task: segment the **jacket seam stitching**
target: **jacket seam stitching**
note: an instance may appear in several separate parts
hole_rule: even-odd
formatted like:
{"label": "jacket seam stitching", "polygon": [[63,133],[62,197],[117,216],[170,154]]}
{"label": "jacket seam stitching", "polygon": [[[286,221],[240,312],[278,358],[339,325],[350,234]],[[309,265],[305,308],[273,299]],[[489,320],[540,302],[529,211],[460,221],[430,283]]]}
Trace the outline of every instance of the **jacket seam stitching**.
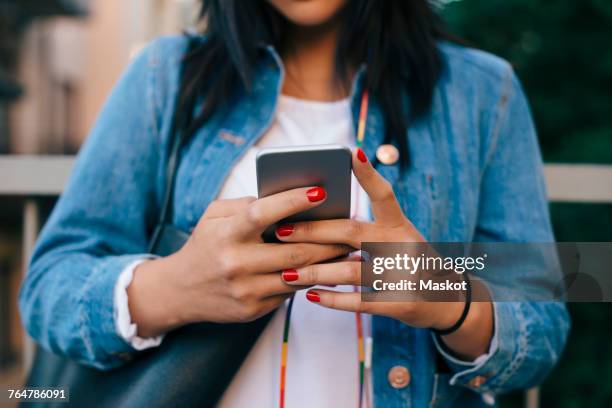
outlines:
{"label": "jacket seam stitching", "polygon": [[480,173],[481,178],[488,167],[498,145],[501,132],[502,125],[507,118],[509,111],[508,107],[509,103],[512,80],[512,70],[509,70],[505,77],[501,95],[496,105],[496,109],[498,113],[497,119],[491,132],[491,144],[486,155],[484,163]]}

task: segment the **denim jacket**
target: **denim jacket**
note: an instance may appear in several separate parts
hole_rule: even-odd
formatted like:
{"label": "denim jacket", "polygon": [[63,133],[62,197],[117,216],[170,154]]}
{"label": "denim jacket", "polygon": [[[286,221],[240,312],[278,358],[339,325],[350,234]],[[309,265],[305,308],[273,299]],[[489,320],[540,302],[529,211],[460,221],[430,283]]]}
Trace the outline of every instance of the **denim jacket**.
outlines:
{"label": "denim jacket", "polygon": [[[170,138],[170,129],[179,83],[180,63],[188,41],[183,37],[166,37],[155,41],[135,59],[110,96],[81,151],[67,187],[42,231],[20,294],[20,309],[26,329],[41,346],[102,370],[126,364],[126,356],[136,352],[116,333],[113,290],[120,272],[133,261],[146,256],[147,245],[160,210]],[[411,164],[404,169],[397,165],[377,165],[382,175],[392,183],[402,209],[427,240],[438,242],[507,241],[520,242],[554,242],[549,218],[539,149],[529,108],[519,82],[508,63],[487,53],[441,42],[444,72],[436,87],[431,111],[408,128]],[[488,354],[474,362],[459,361],[439,346],[428,329],[416,329],[389,318],[373,316],[373,372],[374,402],[377,407],[476,406],[492,401],[495,394],[540,383],[558,360],[566,339],[570,321],[563,303],[500,302],[494,304],[494,341]],[[183,148],[174,198],[174,225],[190,232],[209,204],[214,200],[231,168],[271,125],[284,74],[281,59],[271,47],[263,48],[251,91],[238,94],[228,110],[215,114]],[[385,132],[381,110],[374,99],[368,112],[365,151],[372,160]],[[408,367],[412,381],[404,388],[393,388],[387,375],[394,366]],[[357,119],[364,70],[355,79],[351,96],[355,123]],[[447,372],[437,370],[442,360]]]}

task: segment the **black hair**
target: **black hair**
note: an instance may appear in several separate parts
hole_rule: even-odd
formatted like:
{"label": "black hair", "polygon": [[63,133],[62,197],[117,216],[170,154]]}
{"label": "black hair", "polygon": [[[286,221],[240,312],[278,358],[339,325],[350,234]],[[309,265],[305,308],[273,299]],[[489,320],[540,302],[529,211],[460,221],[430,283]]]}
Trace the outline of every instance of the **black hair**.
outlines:
{"label": "black hair", "polygon": [[[348,73],[365,63],[367,67],[365,79],[370,95],[380,103],[385,119],[385,140],[396,144],[401,151],[408,152],[408,142],[405,136],[409,122],[426,113],[431,105],[434,89],[442,70],[442,60],[437,44],[438,40],[451,40],[450,36],[445,33],[443,24],[430,0],[348,0],[340,15],[341,25],[336,53],[336,77],[339,83],[348,83]],[[248,92],[251,88],[255,69],[258,62],[261,44],[272,45],[281,55],[286,46],[286,33],[290,23],[265,0],[202,0],[200,18],[205,23],[204,36],[190,36],[189,46],[183,61],[180,88],[174,122],[175,131],[188,138],[219,110],[227,106],[238,92]],[[408,154],[402,154],[403,162],[407,163]],[[410,109],[406,105],[406,99],[410,99]]]}

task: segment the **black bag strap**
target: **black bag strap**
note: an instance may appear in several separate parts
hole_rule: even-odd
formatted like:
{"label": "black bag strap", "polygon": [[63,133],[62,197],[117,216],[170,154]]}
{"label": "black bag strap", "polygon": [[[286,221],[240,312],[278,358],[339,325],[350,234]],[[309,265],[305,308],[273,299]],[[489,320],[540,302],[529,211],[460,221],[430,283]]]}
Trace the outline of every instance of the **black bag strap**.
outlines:
{"label": "black bag strap", "polygon": [[[188,234],[172,225],[173,213],[173,200],[177,174],[180,161],[180,152],[184,141],[183,132],[173,137],[165,173],[164,193],[162,197],[161,208],[157,224],[153,232],[149,245],[149,252],[159,255],[167,255],[180,248],[184,242],[188,239]],[[171,243],[171,248],[166,248],[165,243]]]}
{"label": "black bag strap", "polygon": [[174,138],[167,164],[166,173],[165,189],[162,204],[159,221],[158,224],[170,223],[172,222],[173,210],[173,197],[176,180],[176,175],[180,161],[180,151],[182,147],[184,139],[182,132]]}

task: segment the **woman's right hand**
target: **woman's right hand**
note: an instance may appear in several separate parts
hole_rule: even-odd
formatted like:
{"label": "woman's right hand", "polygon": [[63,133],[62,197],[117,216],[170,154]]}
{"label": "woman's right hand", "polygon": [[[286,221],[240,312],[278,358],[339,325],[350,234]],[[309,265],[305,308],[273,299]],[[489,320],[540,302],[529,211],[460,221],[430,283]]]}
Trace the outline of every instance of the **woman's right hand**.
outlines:
{"label": "woman's right hand", "polygon": [[317,206],[324,202],[327,194],[321,187],[294,189],[260,199],[250,197],[232,200],[220,200],[212,203],[201,218],[187,243],[176,253],[167,257],[144,262],[135,269],[133,281],[128,288],[129,309],[132,320],[138,327],[138,336],[149,337],[158,335],[185,324],[203,321],[225,323],[251,321],[268,313],[277,307],[294,292],[303,288],[288,285],[281,279],[281,271],[320,263],[349,253],[352,249],[348,246],[304,243],[264,243],[260,236],[267,227],[287,217]]}

